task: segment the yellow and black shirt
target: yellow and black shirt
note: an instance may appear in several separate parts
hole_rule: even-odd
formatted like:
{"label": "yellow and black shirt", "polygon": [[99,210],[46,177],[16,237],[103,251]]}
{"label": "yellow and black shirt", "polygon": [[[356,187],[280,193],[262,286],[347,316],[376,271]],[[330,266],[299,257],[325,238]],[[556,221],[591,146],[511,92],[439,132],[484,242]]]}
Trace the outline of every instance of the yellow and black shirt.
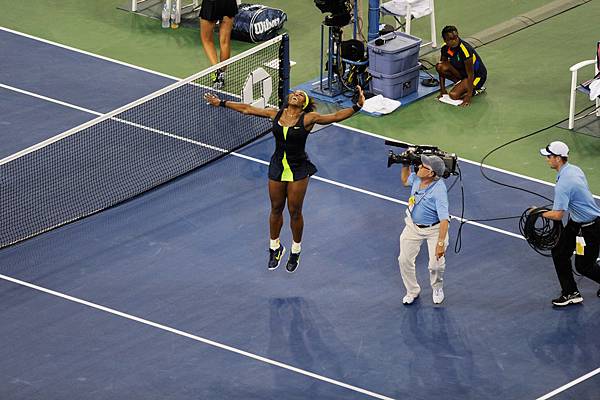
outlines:
{"label": "yellow and black shirt", "polygon": [[301,113],[298,120],[294,126],[286,127],[279,124],[280,118],[285,108],[282,108],[278,113],[273,121],[273,127],[272,131],[275,138],[276,144],[275,151],[271,158],[269,168],[269,179],[279,181],[297,181],[302,179],[317,172],[317,168],[311,163],[305,150],[306,140],[311,131],[307,131],[304,125],[304,117],[305,113]]}
{"label": "yellow and black shirt", "polygon": [[459,71],[462,79],[468,78],[465,65],[465,61],[471,58],[473,59],[474,73],[475,78],[483,78],[479,80],[484,80],[487,76],[487,70],[478,54],[470,44],[460,39],[458,47],[451,48],[445,44],[441,49],[441,53],[442,59],[447,58],[453,67]]}

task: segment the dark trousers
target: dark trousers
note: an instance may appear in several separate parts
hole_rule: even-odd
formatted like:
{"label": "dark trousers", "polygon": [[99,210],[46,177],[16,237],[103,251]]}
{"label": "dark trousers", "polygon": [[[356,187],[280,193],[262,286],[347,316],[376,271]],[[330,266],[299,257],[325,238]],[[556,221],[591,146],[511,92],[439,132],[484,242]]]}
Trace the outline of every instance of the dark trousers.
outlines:
{"label": "dark trousers", "polygon": [[600,218],[596,218],[594,222],[590,224],[582,224],[569,220],[563,230],[558,243],[552,250],[552,256],[557,274],[562,290],[562,294],[567,295],[579,290],[578,289],[574,277],[572,269],[571,258],[576,247],[576,238],[581,230],[586,244],[583,255],[575,255],[575,267],[578,273],[600,284],[600,266],[596,261],[598,257],[600,249]]}

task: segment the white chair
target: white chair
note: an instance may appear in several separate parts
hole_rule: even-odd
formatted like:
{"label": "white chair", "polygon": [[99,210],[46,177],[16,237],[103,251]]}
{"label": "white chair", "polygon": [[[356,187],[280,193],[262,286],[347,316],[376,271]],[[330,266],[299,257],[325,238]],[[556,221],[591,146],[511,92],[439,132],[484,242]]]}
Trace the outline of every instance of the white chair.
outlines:
{"label": "white chair", "polygon": [[429,15],[430,19],[431,41],[422,43],[421,48],[430,44],[433,48],[437,47],[435,15],[435,7],[434,0],[393,0],[385,3],[380,6],[381,15],[391,15],[397,20],[397,27],[401,25],[400,18],[404,18],[405,33],[410,34],[411,28],[411,22],[413,18],[421,18]]}
{"label": "white chair", "polygon": [[131,3],[131,11],[133,12],[137,12],[138,8],[138,4],[145,2],[147,0],[132,0]]}
{"label": "white chair", "polygon": [[[589,85],[596,79],[600,79],[599,73],[600,71],[600,40],[597,44],[596,55],[596,59],[582,61],[570,67],[571,75],[570,106],[569,104],[569,116],[568,129],[574,129],[576,93],[579,91],[589,95],[590,93]],[[594,78],[581,84],[578,83],[578,72],[581,68],[595,64],[595,69]],[[596,116],[600,117],[600,97],[596,97],[595,101],[596,107]]]}

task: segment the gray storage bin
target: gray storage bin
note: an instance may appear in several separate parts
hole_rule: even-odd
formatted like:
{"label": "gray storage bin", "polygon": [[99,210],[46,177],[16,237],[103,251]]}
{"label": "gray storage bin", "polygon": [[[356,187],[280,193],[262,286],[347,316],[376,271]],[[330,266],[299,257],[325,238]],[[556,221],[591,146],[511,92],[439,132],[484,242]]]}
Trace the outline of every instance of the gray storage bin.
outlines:
{"label": "gray storage bin", "polygon": [[[368,42],[369,65],[369,69],[376,72],[390,75],[398,73],[414,67],[418,61],[421,39],[402,32],[391,32],[372,41]],[[378,46],[375,43],[379,40],[383,41],[383,44]]]}
{"label": "gray storage bin", "polygon": [[388,75],[373,71],[369,68],[368,70],[372,77],[371,84],[371,91],[378,96],[380,94],[387,98],[396,99],[404,97],[417,91],[419,82],[419,71],[421,64],[417,62],[417,65],[407,70],[396,74]]}

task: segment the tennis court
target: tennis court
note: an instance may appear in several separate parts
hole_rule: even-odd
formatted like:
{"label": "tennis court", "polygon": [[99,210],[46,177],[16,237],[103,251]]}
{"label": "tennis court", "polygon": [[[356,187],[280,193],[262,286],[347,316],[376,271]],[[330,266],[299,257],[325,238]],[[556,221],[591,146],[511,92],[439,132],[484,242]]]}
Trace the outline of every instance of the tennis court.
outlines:
{"label": "tennis court", "polygon": [[[548,298],[558,289],[551,262],[533,252],[519,235],[515,221],[466,224],[462,231],[462,251],[448,254],[444,304],[434,307],[427,283],[420,299],[411,307],[402,306],[403,289],[396,258],[408,191],[399,184],[399,168],[386,168],[387,146],[379,135],[334,124],[312,135],[307,150],[320,171],[311,181],[304,210],[306,225],[302,267],[296,274],[267,270],[266,233],[269,203],[266,187],[267,164],[274,144],[269,135],[233,153],[122,204],[9,247],[0,251],[0,336],[3,340],[0,362],[0,397],[8,399],[56,398],[210,399],[429,399],[433,398],[462,399],[596,399],[600,382],[600,314],[594,294],[598,287],[583,279],[579,284],[587,305],[567,310],[551,309]],[[10,62],[2,63],[0,101],[11,132],[4,137],[1,157],[6,157],[174,83],[175,79],[2,30],[0,44]],[[519,214],[539,198],[492,184],[482,178],[478,164],[461,159],[467,219]],[[552,196],[552,185],[496,169],[485,172],[499,180]],[[458,184],[450,192],[451,215],[460,216],[460,193]],[[219,119],[235,123],[233,111],[219,109]],[[422,257],[418,261],[420,280],[427,278]],[[451,223],[452,245],[457,235],[458,221]],[[283,229],[282,241],[290,243],[289,229]],[[55,61],[47,68],[39,68],[48,57]]]}

